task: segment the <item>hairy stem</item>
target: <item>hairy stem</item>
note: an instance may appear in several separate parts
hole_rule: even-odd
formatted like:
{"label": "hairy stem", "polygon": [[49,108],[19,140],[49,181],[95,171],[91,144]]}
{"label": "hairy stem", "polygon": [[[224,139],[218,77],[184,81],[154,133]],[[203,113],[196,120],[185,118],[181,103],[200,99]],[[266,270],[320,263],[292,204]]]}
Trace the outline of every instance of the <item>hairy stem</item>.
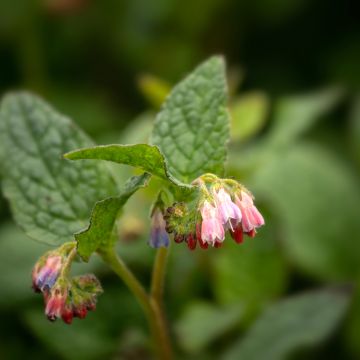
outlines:
{"label": "hairy stem", "polygon": [[156,349],[158,354],[158,358],[162,360],[168,360],[172,359],[172,353],[167,328],[164,319],[159,301],[151,296],[149,296],[142,285],[114,250],[115,249],[100,253],[101,257],[124,282],[139,302],[147,318],[152,336],[156,345]]}

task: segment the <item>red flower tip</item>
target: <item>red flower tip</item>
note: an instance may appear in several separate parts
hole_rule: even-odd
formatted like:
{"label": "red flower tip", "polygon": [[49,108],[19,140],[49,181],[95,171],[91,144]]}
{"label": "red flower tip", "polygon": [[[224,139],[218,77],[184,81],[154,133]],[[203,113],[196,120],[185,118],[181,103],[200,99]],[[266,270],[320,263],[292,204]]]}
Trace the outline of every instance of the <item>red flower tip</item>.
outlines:
{"label": "red flower tip", "polygon": [[67,324],[71,324],[74,316],[72,309],[69,307],[65,307],[61,315],[62,320]]}
{"label": "red flower tip", "polygon": [[241,244],[243,241],[243,231],[241,226],[242,225],[238,226],[232,231],[230,231],[231,236],[234,240],[236,243]]}
{"label": "red flower tip", "polygon": [[190,250],[194,250],[196,247],[197,241],[195,237],[194,238],[193,234],[189,234],[187,238],[187,243],[188,247]]}
{"label": "red flower tip", "polygon": [[256,234],[256,230],[254,229],[250,230],[250,231],[246,233],[249,237],[254,238]]}

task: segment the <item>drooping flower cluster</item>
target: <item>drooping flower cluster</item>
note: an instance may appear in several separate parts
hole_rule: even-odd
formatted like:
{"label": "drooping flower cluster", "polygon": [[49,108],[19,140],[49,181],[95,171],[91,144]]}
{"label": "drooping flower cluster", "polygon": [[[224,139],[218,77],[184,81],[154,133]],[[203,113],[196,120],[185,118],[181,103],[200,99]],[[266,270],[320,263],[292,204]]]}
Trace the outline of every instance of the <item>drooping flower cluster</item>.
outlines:
{"label": "drooping flower cluster", "polygon": [[234,180],[228,179],[220,179],[211,174],[206,174],[194,182],[199,188],[199,195],[192,204],[178,203],[169,208],[165,217],[167,223],[166,227],[167,231],[173,233],[175,242],[179,243],[185,241],[190,249],[195,249],[197,244],[202,248],[206,249],[208,246],[221,247],[225,238],[227,230],[233,239],[238,243],[243,243],[243,233],[253,238],[256,234],[256,229],[265,224],[264,219],[254,204],[253,197],[250,192]]}
{"label": "drooping flower cluster", "polygon": [[45,305],[45,314],[50,321],[54,321],[58,318],[62,318],[65,323],[70,324],[74,317],[84,318],[89,310],[95,310],[96,306],[96,298],[102,291],[101,285],[95,276],[90,274],[76,277],[69,279],[68,274],[76,250],[73,243],[68,243],[55,250],[47,253],[41,257],[34,267],[32,274],[32,284],[34,291],[43,293]]}

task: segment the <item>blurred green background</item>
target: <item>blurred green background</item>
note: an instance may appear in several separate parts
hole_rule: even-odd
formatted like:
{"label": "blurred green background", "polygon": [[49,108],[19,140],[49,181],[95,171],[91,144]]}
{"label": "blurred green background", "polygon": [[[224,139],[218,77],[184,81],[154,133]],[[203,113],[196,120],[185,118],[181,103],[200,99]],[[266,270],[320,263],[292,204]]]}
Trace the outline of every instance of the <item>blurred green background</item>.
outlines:
{"label": "blurred green background", "polygon": [[[227,174],[237,178],[253,191],[267,222],[257,237],[238,247],[229,240],[223,249],[191,252],[182,246],[173,246],[169,266],[166,302],[173,339],[179,359],[360,359],[360,24],[357,18],[359,7],[356,1],[266,0],[239,1],[233,0],[128,0],[1,0],[0,7],[0,96],[10,90],[25,89],[38,93],[63,113],[71,117],[99,143],[130,143],[146,141],[153,118],[169,88],[200,62],[215,53],[224,54],[228,63],[229,103],[233,121]],[[146,325],[139,307],[125,287],[95,257],[86,267],[100,275],[105,291],[99,300],[97,311],[70,326],[48,323],[43,314],[42,300],[30,290],[31,266],[48,247],[29,240],[13,223],[5,199],[0,200],[0,359],[150,359]],[[119,227],[119,251],[144,282],[148,284],[154,252],[146,244],[148,233],[148,208],[155,189],[150,188],[133,196]],[[119,177],[124,179],[132,173],[123,166]],[[331,287],[328,291],[308,292],[314,289]],[[301,292],[303,296],[284,300]]]}

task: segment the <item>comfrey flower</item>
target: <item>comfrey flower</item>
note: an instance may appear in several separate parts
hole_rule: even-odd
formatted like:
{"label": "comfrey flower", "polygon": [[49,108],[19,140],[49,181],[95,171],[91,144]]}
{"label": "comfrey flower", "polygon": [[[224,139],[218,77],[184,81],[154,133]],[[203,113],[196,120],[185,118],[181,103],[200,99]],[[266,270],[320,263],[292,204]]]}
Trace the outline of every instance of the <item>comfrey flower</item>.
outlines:
{"label": "comfrey flower", "polygon": [[62,318],[65,323],[70,324],[74,317],[84,318],[89,310],[95,310],[97,297],[102,291],[101,285],[95,276],[90,274],[69,278],[70,267],[76,253],[75,242],[70,242],[63,245],[57,249],[49,252],[39,259],[33,270],[32,277],[33,287],[36,292],[42,292],[44,297],[45,305],[45,314],[50,321],[54,321],[58,318]]}
{"label": "comfrey flower", "polygon": [[222,215],[219,211],[218,208],[212,205],[206,200],[205,201],[200,210],[202,218],[201,233],[201,237],[202,241],[214,246],[216,243],[223,242],[225,237],[225,233],[222,221],[223,221]]}
{"label": "comfrey flower", "polygon": [[241,224],[242,226],[242,230],[250,236],[254,237],[256,233],[256,228],[263,226],[265,223],[264,219],[254,204],[252,196],[245,191],[241,191],[240,195],[241,199],[235,194],[235,201],[237,205],[240,209],[242,214],[242,220]]}
{"label": "comfrey flower", "polygon": [[166,224],[166,229],[168,233],[173,233],[175,242],[178,243],[185,241],[191,250],[195,249],[198,243],[202,249],[206,249],[210,246],[217,248],[222,247],[227,230],[236,243],[242,243],[244,233],[253,238],[256,234],[256,229],[265,224],[264,219],[254,204],[252,195],[240,184],[234,180],[230,179],[221,179],[212,174],[204,174],[194,181],[193,185],[198,187],[198,191],[193,193],[189,202],[176,203],[172,206],[168,208],[165,216]]}
{"label": "comfrey flower", "polygon": [[43,292],[44,290],[48,290],[52,288],[56,281],[59,275],[62,265],[63,261],[62,256],[50,253],[49,256],[45,256],[45,258],[41,258],[37,263],[34,268],[32,273],[32,277],[33,289],[37,292]]}
{"label": "comfrey flower", "polygon": [[230,228],[232,231],[240,222],[242,218],[242,214],[239,208],[231,199],[230,195],[226,192],[224,188],[220,188],[219,192],[215,192],[215,199],[219,216],[225,228]]}
{"label": "comfrey flower", "polygon": [[163,215],[160,209],[159,208],[155,208],[152,215],[151,234],[149,241],[149,245],[154,248],[164,247],[168,247],[169,243],[169,238],[168,234],[165,229],[166,225]]}
{"label": "comfrey flower", "polygon": [[45,314],[50,321],[55,321],[56,319],[61,317],[65,306],[66,299],[68,294],[67,289],[62,289],[61,287],[57,287],[53,289],[51,290],[53,291],[47,291],[44,293],[45,305]]}

